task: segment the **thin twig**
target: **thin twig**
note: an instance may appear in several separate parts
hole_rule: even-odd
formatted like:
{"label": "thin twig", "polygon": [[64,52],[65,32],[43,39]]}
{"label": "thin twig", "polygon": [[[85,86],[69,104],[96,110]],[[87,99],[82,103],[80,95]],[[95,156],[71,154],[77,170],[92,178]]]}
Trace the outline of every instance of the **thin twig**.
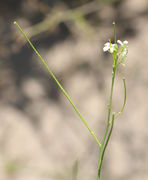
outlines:
{"label": "thin twig", "polygon": [[76,112],[77,114],[80,118],[84,124],[85,126],[93,137],[98,145],[99,145],[100,148],[101,146],[100,142],[94,132],[92,131],[84,118],[81,114],[77,107],[75,105],[72,100],[68,94],[57,79],[53,73],[50,69],[48,65],[39,53],[32,43],[26,35],[22,29],[17,22],[14,22],[14,23],[17,27],[21,33],[23,35],[30,45],[39,58],[41,62],[44,66],[55,81],[58,86],[61,90],[72,106]]}

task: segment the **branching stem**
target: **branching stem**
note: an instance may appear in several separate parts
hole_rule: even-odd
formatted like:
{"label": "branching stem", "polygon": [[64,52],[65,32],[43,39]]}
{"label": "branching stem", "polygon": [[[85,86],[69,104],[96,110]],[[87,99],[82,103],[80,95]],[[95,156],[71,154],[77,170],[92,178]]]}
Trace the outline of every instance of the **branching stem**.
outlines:
{"label": "branching stem", "polygon": [[[113,63],[112,76],[112,80],[110,93],[110,97],[108,107],[108,114],[107,123],[103,139],[101,145],[99,158],[98,171],[98,180],[100,180],[100,177],[102,165],[103,160],[106,147],[110,138],[110,130],[112,133],[112,128],[113,124],[112,126],[114,119],[111,123],[110,120],[111,112],[112,108],[112,104],[113,94],[114,84],[116,72],[117,64],[117,53],[118,52],[114,51],[114,55],[113,59],[114,59]],[[114,27],[114,41],[115,45],[117,43],[116,40],[116,28],[115,23],[113,23]],[[111,129],[110,127],[111,125]]]}
{"label": "branching stem", "polygon": [[[78,109],[75,105],[70,97],[63,87],[57,79],[53,73],[50,69],[48,65],[42,57],[29,39],[24,32],[17,22],[14,22],[14,23],[30,45],[39,58],[41,62],[48,72],[52,77],[65,96],[72,106],[77,114],[80,118],[83,123],[93,137],[99,147],[100,151],[99,155],[98,172],[98,178],[96,179],[100,180],[100,176],[105,152],[109,141],[111,136],[114,124],[115,119],[117,119],[119,115],[123,112],[125,106],[126,100],[126,84],[125,79],[123,79],[124,89],[124,99],[123,104],[121,110],[117,113],[113,113],[111,119],[112,108],[112,104],[114,85],[115,80],[117,65],[118,67],[118,53],[115,49],[114,51],[113,58],[112,76],[112,80],[111,85],[109,102],[108,107],[108,111],[107,122],[105,132],[101,143],[95,134],[90,128],[90,127]],[[115,46],[117,45],[116,34],[116,27],[115,22],[113,23],[114,29],[114,40]]]}

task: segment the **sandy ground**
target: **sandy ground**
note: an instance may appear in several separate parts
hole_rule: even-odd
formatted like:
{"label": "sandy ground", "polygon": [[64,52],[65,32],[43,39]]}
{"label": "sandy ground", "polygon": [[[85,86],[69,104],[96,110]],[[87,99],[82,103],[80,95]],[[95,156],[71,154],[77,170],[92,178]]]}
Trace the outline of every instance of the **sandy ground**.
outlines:
{"label": "sandy ground", "polygon": [[[76,114],[68,102],[44,69],[30,49],[25,49],[23,57],[17,51],[13,56],[9,56],[8,61],[14,61],[18,59],[19,63],[18,71],[3,69],[1,71],[0,86],[1,90],[0,113],[0,180],[7,180],[68,180],[72,179],[73,170],[77,160],[78,163],[78,180],[89,180],[96,179],[97,173],[98,156],[99,154],[98,148],[93,139]],[[125,67],[120,67],[117,73],[116,84],[114,95],[113,106],[114,112],[119,110],[123,100],[123,91],[122,76],[126,77],[127,83],[127,104],[124,112],[116,122],[109,146],[106,153],[102,172],[103,180],[148,180],[148,132],[147,128],[148,122],[147,118],[148,102],[148,40],[147,36],[148,30],[148,18],[147,13],[148,7],[147,0],[136,1],[130,0],[124,2],[120,10],[120,14],[124,14],[125,20],[132,19],[130,22],[133,29],[128,34],[124,34],[122,24],[119,27],[118,37],[122,40],[128,39],[129,43],[129,51]],[[53,46],[49,50],[42,47],[38,47],[41,53],[51,68],[65,88],[79,109],[86,119],[91,128],[93,129],[100,139],[103,135],[107,116],[107,106],[111,81],[111,68],[112,60],[110,56],[104,54],[102,50],[104,43],[113,36],[112,23],[104,24],[97,28],[98,33],[88,38],[81,37],[73,39],[66,40]],[[107,20],[112,18],[109,13],[102,14],[102,19]],[[113,12],[111,6],[106,6],[107,12]],[[33,65],[30,69],[30,60]],[[20,78],[17,72],[20,71]],[[12,77],[17,76],[17,80]],[[22,73],[24,66],[25,71]]]}

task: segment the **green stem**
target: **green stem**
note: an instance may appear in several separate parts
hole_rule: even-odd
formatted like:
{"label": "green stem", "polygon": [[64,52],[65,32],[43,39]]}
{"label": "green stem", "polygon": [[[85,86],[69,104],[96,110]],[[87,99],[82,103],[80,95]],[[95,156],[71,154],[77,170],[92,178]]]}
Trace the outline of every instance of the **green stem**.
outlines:
{"label": "green stem", "polygon": [[99,167],[98,171],[98,175],[100,179],[100,177],[101,169],[104,157],[105,151],[111,136],[114,124],[115,116],[115,114],[112,115],[111,127],[108,134],[107,139],[104,146],[102,153]]}
{"label": "green stem", "polygon": [[23,35],[30,45],[39,58],[42,63],[52,77],[54,79],[58,86],[61,90],[72,106],[73,107],[77,114],[80,118],[84,124],[85,126],[93,137],[98,145],[99,145],[100,148],[101,146],[101,144],[94,132],[92,131],[86,121],[83,117],[80,112],[75,105],[72,100],[69,96],[68,94],[57,79],[53,73],[49,68],[47,63],[45,61],[41,56],[37,50],[26,35],[23,31],[22,29],[17,22],[14,22],[14,23],[20,31],[22,35]]}
{"label": "green stem", "polygon": [[[109,127],[110,116],[112,107],[112,101],[113,93],[114,83],[116,71],[117,65],[117,61],[116,52],[114,52],[114,59],[112,73],[112,81],[111,85],[110,98],[108,108],[108,112],[107,125],[103,139],[102,143],[102,147],[103,146],[106,139],[107,134]],[[116,29],[115,22],[113,22],[114,28],[114,43],[116,44],[117,43],[116,40]]]}
{"label": "green stem", "polygon": [[[109,136],[110,133],[108,134],[109,129],[111,124],[110,122],[110,118],[112,107],[113,92],[114,86],[115,77],[116,73],[117,63],[117,52],[114,51],[114,56],[113,60],[114,58],[112,73],[112,80],[110,93],[110,97],[108,107],[108,111],[107,124],[104,135],[101,145],[99,157],[98,170],[98,180],[100,179],[100,175],[103,161],[105,150],[108,143],[110,137]],[[116,28],[115,23],[113,23],[114,27],[114,41],[115,45],[117,43],[116,40]]]}

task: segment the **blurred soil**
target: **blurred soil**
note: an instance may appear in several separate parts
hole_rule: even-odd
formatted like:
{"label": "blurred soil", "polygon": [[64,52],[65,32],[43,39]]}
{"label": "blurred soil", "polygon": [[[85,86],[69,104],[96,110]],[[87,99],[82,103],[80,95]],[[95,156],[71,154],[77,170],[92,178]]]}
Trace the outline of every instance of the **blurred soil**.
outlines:
{"label": "blurred soil", "polygon": [[78,176],[77,180],[95,180],[97,175],[98,153],[98,148],[93,139],[89,134],[86,129],[52,79],[48,74],[30,47],[23,39],[12,22],[16,19],[27,33],[46,61],[53,72],[68,92],[71,97],[88,122],[90,126],[101,139],[105,128],[108,100],[111,80],[112,60],[110,56],[102,51],[104,44],[109,38],[113,39],[113,33],[112,22],[115,20],[117,24],[117,35],[119,40],[129,40],[129,51],[125,67],[120,67],[117,73],[116,84],[114,95],[113,106],[114,111],[118,111],[122,105],[123,97],[123,91],[122,76],[126,77],[127,83],[127,104],[124,112],[116,122],[109,146],[107,150],[103,166],[102,174],[104,180],[148,180],[148,120],[147,116],[148,108],[148,35],[148,0],[141,0],[93,1],[55,1],[51,0],[47,1],[32,0],[1,0],[0,3],[0,115],[0,180],[72,180],[75,165],[78,161]]}

